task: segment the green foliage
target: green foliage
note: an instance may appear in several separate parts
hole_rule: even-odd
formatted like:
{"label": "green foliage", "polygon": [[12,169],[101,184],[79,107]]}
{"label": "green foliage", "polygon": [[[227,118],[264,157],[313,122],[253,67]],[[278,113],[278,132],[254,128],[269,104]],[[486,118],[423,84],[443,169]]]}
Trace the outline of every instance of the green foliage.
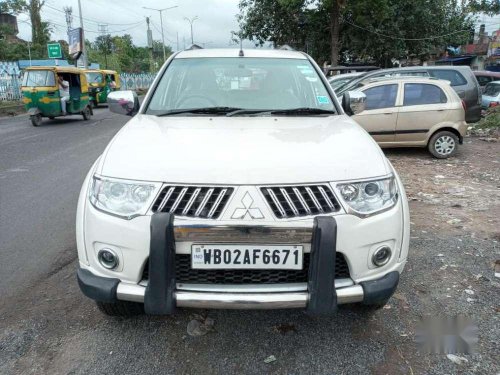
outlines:
{"label": "green foliage", "polygon": [[[442,48],[448,45],[459,45],[467,42],[470,29],[473,25],[473,20],[455,0],[320,0],[316,1],[304,0],[241,0],[239,4],[240,13],[238,17],[240,28],[239,34],[261,46],[270,41],[277,45],[288,44],[299,50],[306,50],[319,62],[332,61],[334,45],[341,44],[341,62],[356,61],[372,62],[384,66],[391,66],[391,59],[411,56],[424,57],[433,52],[437,47]],[[338,40],[332,35],[335,22],[340,22],[340,31]],[[429,36],[444,36],[439,38],[421,39]]]}
{"label": "green foliage", "polygon": [[500,13],[500,1],[496,0],[469,0],[467,4],[467,10],[474,13],[485,13],[491,16]]}
{"label": "green foliage", "polygon": [[500,129],[500,106],[499,106],[489,109],[485,117],[480,120],[474,127],[480,129]]}

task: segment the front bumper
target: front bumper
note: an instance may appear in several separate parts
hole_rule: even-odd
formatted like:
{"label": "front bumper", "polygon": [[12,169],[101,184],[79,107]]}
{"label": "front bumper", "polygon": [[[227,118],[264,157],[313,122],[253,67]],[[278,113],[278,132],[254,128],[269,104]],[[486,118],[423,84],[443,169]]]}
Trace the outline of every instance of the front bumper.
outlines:
{"label": "front bumper", "polygon": [[[399,271],[391,271],[380,278],[355,284],[351,279],[335,279],[335,261],[337,234],[337,226],[335,218],[330,216],[316,217],[312,228],[293,228],[267,229],[263,227],[234,227],[214,226],[198,227],[174,226],[173,215],[165,213],[152,215],[151,224],[149,279],[147,283],[134,284],[123,282],[117,278],[111,278],[94,275],[89,269],[79,268],[77,275],[81,290],[88,297],[101,302],[111,302],[121,300],[145,303],[146,312],[152,314],[172,314],[176,307],[208,308],[257,309],[305,308],[312,314],[325,314],[335,311],[338,304],[361,302],[371,304],[384,302],[392,295],[399,281]],[[213,236],[234,242],[244,241],[257,236],[262,240],[276,241],[311,242],[311,258],[307,284],[259,285],[205,285],[177,284],[175,278],[175,244],[177,240],[211,241]]]}

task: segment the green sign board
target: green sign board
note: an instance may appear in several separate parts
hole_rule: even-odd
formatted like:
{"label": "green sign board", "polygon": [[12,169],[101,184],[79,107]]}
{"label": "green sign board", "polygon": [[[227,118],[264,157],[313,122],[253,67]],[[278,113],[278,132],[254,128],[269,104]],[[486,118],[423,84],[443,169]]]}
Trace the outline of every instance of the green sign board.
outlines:
{"label": "green sign board", "polygon": [[62,58],[62,52],[60,43],[50,43],[52,44],[47,44],[48,56],[49,58],[58,59]]}

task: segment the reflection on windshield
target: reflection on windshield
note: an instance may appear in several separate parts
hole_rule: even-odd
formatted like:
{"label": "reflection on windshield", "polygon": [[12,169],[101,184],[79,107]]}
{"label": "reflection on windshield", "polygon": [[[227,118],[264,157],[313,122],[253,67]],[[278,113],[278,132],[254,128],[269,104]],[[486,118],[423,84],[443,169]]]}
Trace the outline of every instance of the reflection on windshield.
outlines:
{"label": "reflection on windshield", "polygon": [[103,82],[102,75],[103,74],[97,73],[86,73],[86,77],[89,84],[99,84]]}
{"label": "reflection on windshield", "polygon": [[146,112],[150,114],[160,114],[170,111],[201,108],[222,107],[250,110],[282,110],[300,108],[314,108],[330,111],[336,110],[327,89],[315,70],[308,60],[300,59],[254,58],[179,58],[172,61],[161,80],[153,95]]}
{"label": "reflection on windshield", "polygon": [[35,70],[33,71],[29,71],[25,72],[23,79],[23,86],[35,87],[48,86],[55,86],[55,80],[53,71],[41,70]]}
{"label": "reflection on windshield", "polygon": [[487,84],[485,88],[484,95],[491,96],[497,96],[500,92],[500,84]]}

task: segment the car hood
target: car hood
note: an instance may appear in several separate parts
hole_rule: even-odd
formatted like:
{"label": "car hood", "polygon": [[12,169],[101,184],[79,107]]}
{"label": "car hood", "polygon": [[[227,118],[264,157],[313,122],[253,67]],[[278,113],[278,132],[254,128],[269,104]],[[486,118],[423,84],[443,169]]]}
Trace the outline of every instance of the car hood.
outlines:
{"label": "car hood", "polygon": [[311,117],[217,117],[200,116],[182,117],[159,117],[148,115],[137,115],[126,124],[109,144],[96,171],[104,176],[136,180],[197,184],[246,184],[305,183],[348,180],[382,176],[390,173],[390,168],[380,148],[364,130],[347,116]]}

